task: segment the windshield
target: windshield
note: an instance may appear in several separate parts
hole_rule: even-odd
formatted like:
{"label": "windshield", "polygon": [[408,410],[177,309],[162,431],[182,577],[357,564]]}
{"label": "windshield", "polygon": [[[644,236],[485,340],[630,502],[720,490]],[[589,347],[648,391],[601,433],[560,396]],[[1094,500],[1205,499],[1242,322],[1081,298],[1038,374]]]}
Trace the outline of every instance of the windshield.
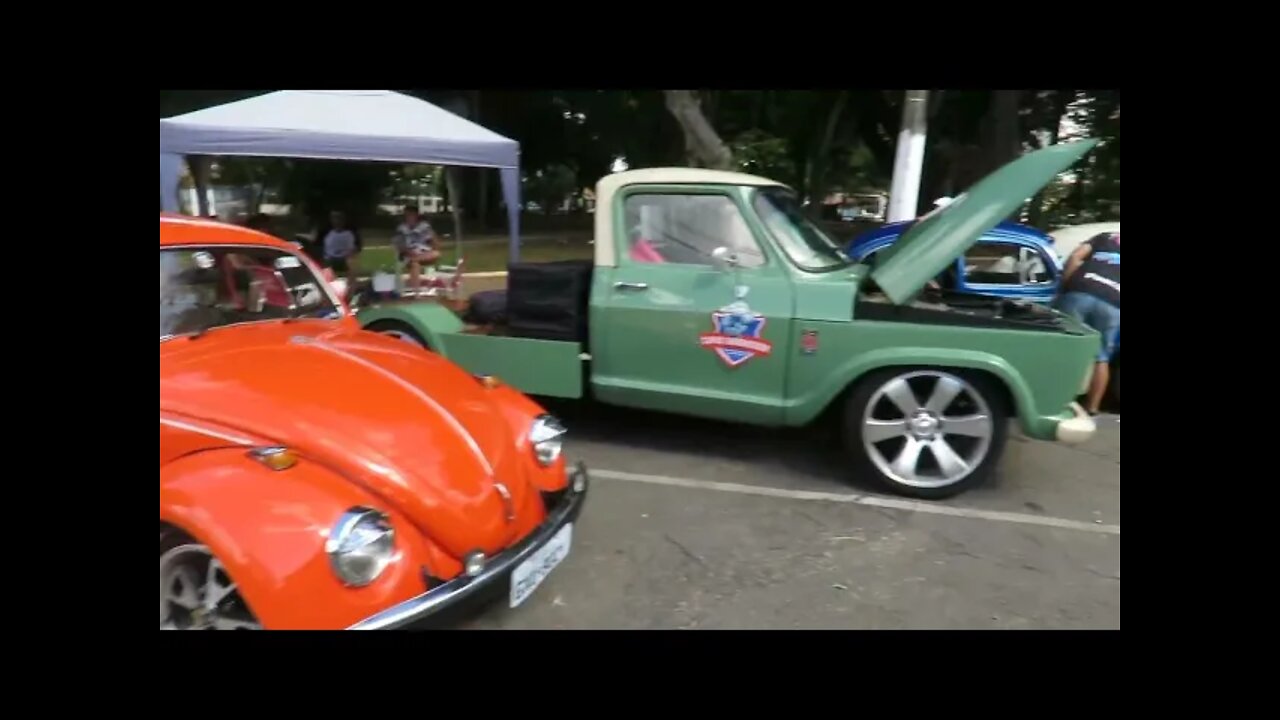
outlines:
{"label": "windshield", "polygon": [[782,188],[765,188],[756,192],[753,203],[756,211],[777,243],[795,264],[804,269],[814,271],[826,271],[848,266],[851,262],[833,239],[815,223],[806,216],[792,192]]}
{"label": "windshield", "polygon": [[160,250],[160,338],[187,333],[197,333],[228,325],[270,320],[301,318],[338,318],[342,314],[323,282],[294,254],[270,247],[187,246]]}

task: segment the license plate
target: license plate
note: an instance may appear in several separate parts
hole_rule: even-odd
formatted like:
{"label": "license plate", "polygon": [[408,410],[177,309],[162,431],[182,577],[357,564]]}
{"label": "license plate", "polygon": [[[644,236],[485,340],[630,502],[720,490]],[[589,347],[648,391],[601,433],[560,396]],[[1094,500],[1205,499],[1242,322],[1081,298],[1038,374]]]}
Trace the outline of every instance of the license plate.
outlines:
{"label": "license plate", "polygon": [[572,537],[572,524],[566,524],[541,547],[536,550],[529,558],[516,567],[511,577],[510,607],[515,608],[524,602],[537,588],[552,570],[568,556]]}

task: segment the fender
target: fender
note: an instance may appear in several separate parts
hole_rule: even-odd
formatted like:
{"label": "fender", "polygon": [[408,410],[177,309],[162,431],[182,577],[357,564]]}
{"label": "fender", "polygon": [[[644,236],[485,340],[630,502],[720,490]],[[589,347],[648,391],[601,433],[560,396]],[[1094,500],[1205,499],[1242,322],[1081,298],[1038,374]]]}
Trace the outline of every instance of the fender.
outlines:
{"label": "fender", "polygon": [[787,424],[806,424],[814,419],[849,387],[870,372],[884,368],[916,365],[973,369],[987,372],[999,379],[1008,391],[1015,405],[1014,410],[1026,430],[1032,431],[1027,420],[1034,417],[1034,402],[1028,385],[1018,372],[1003,358],[981,351],[919,347],[894,347],[879,349],[858,354],[850,358],[811,392],[796,399],[795,405],[787,410]]}
{"label": "fender", "polygon": [[[226,568],[260,623],[271,629],[341,629],[392,605],[425,591],[422,571],[426,568],[437,577],[451,577],[461,570],[460,564],[430,544],[392,508],[330,470],[304,459],[288,470],[273,471],[247,457],[243,447],[197,452],[160,467],[160,519],[207,545]],[[362,505],[376,508],[390,515],[400,555],[377,580],[363,588],[346,588],[331,570],[324,544],[331,527],[346,509]]]}
{"label": "fender", "polygon": [[512,429],[512,434],[515,439],[517,453],[523,467],[528,468],[529,477],[540,491],[549,492],[559,491],[567,487],[569,482],[566,458],[563,453],[551,466],[543,468],[534,458],[534,451],[529,438],[529,431],[535,418],[545,413],[544,409],[527,396],[498,380],[499,384],[488,391],[499,396],[498,408],[503,419]]}
{"label": "fender", "polygon": [[426,341],[433,352],[444,354],[444,345],[440,336],[444,333],[457,333],[465,327],[460,319],[449,309],[439,304],[430,302],[411,303],[372,305],[359,311],[357,318],[361,326],[367,328],[374,323],[382,321],[397,321],[412,327]]}

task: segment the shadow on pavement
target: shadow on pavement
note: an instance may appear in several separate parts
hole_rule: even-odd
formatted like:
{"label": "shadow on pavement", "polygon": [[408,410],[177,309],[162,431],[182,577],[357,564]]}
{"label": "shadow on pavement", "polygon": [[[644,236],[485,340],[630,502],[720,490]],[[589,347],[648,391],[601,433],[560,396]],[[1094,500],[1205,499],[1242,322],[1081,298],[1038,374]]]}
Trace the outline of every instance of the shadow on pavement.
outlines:
{"label": "shadow on pavement", "polygon": [[850,478],[834,420],[822,420],[806,428],[769,428],[615,407],[593,402],[539,399],[546,408],[560,417],[570,429],[573,438],[591,442],[623,443],[636,448],[665,453],[675,453],[749,464],[762,470],[772,466],[792,474],[802,474],[831,482],[833,491],[848,489],[863,492],[882,492],[881,488],[870,482]]}

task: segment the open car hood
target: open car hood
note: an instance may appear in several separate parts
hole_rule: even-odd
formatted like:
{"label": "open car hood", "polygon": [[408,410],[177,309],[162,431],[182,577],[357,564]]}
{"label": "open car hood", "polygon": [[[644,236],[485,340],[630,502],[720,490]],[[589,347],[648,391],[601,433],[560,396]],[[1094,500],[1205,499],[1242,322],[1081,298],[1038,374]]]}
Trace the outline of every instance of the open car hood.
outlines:
{"label": "open car hood", "polygon": [[929,213],[918,220],[905,235],[884,251],[871,278],[894,303],[902,304],[912,299],[929,281],[972,246],[982,235],[999,224],[1058,174],[1071,166],[1099,142],[1095,139],[1055,145],[1026,154],[996,170],[946,206]]}

